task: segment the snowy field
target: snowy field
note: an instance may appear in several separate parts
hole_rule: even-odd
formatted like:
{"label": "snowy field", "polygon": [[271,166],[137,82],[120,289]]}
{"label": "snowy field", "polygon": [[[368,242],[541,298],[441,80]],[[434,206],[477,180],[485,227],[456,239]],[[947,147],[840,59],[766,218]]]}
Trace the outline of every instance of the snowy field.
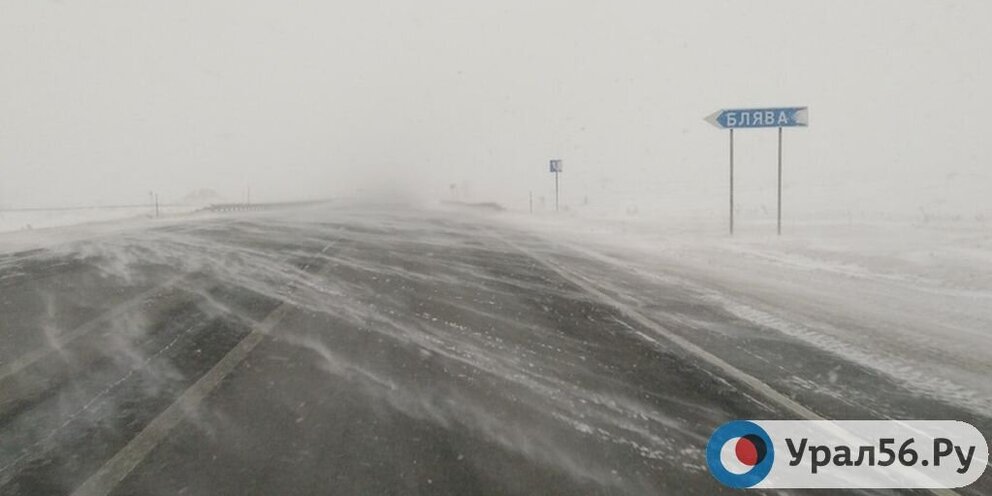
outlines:
{"label": "snowy field", "polygon": [[[725,224],[714,222],[667,222],[663,220],[603,218],[593,219],[566,214],[515,214],[505,217],[508,222],[558,242],[564,252],[576,250],[612,264],[617,270],[636,274],[646,281],[674,282],[739,317],[785,338],[800,340],[886,374],[921,395],[952,403],[987,417],[992,404],[992,284],[992,228],[981,221],[935,223],[826,221],[786,224],[784,236],[776,237],[774,222],[739,224],[736,237],[730,238]],[[627,295],[630,300],[649,306],[651,294]]]}
{"label": "snowy field", "polygon": [[52,245],[76,239],[90,237],[97,234],[137,227],[152,222],[170,222],[183,219],[200,207],[185,206],[167,206],[160,208],[158,218],[149,207],[103,208],[90,208],[51,210],[6,211],[0,210],[0,253]]}
{"label": "snowy field", "polygon": [[[150,219],[155,217],[155,212],[151,207],[141,206],[139,207],[122,207],[63,209],[41,210],[20,210],[8,211],[0,210],[0,233],[20,231],[28,231],[58,227],[75,226],[87,223],[139,219],[145,218]],[[159,208],[159,216],[168,217],[193,211],[197,207],[177,206],[163,206]]]}

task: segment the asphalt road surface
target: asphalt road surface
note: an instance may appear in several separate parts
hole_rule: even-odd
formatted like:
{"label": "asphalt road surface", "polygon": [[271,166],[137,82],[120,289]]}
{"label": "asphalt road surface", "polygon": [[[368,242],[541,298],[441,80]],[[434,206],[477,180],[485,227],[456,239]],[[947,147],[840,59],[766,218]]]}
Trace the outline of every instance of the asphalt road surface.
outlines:
{"label": "asphalt road surface", "polygon": [[[107,233],[55,247],[0,256],[0,495],[304,494],[716,494],[736,492],[720,486],[706,470],[705,441],[717,426],[731,419],[960,418],[989,433],[989,419],[912,393],[882,376],[803,343],[775,337],[660,278],[645,278],[470,212],[351,205],[217,217]],[[828,381],[840,395],[800,386],[797,376],[812,384]],[[961,494],[992,492],[988,475]]]}

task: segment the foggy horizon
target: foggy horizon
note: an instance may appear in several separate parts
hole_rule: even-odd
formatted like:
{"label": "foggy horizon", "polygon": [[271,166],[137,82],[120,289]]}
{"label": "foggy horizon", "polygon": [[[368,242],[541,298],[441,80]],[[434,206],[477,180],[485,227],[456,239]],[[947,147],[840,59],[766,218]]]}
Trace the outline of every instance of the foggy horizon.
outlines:
{"label": "foggy horizon", "polygon": [[[882,2],[837,4],[830,2],[563,2],[478,4],[459,2],[332,4],[305,1],[291,7],[264,2],[48,2],[6,2],[0,16],[0,58],[7,69],[0,77],[0,208],[146,203],[152,190],[165,202],[175,202],[196,189],[212,189],[228,201],[241,201],[248,187],[257,201],[324,198],[385,189],[429,200],[448,199],[454,183],[465,200],[500,202],[512,208],[525,208],[529,192],[546,197],[553,191],[546,160],[564,159],[562,202],[619,205],[667,199],[664,208],[710,210],[718,218],[726,201],[727,135],[702,120],[720,108],[797,105],[810,107],[810,128],[786,131],[784,175],[787,214],[816,213],[837,207],[911,213],[925,207],[970,216],[992,209],[989,148],[982,139],[992,130],[991,68],[983,61],[992,6],[982,2]],[[736,145],[740,207],[758,208],[774,199],[775,139],[772,131],[739,132]]]}

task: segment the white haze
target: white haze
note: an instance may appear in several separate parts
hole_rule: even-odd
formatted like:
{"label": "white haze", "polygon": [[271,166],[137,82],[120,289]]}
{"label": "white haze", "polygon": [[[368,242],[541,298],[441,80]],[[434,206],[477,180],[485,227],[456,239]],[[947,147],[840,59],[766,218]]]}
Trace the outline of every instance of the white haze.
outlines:
{"label": "white haze", "polygon": [[[258,201],[315,198],[385,191],[429,199],[457,197],[524,208],[530,191],[537,197],[551,197],[547,158],[564,158],[563,202],[604,207],[661,204],[666,212],[699,211],[721,218],[726,201],[727,135],[701,120],[719,107],[809,105],[811,127],[785,131],[787,216],[850,210],[915,213],[923,209],[975,217],[992,209],[989,147],[992,75],[988,62],[990,3],[975,1],[685,1],[681,2],[533,1],[330,2],[2,0],[0,12],[0,207],[23,207],[142,203],[153,190],[167,203],[200,188],[212,188],[230,200],[241,200],[249,186]],[[775,132],[739,132],[737,143],[739,199],[742,209],[774,207]]]}

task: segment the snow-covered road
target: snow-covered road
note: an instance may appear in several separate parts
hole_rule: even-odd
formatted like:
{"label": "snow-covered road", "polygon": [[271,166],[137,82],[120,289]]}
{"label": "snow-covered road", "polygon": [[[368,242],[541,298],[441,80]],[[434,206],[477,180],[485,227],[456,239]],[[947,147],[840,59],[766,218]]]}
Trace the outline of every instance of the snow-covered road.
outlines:
{"label": "snow-covered road", "polygon": [[[331,486],[343,493],[653,494],[686,490],[710,494],[725,491],[706,471],[703,451],[708,437],[718,425],[735,418],[960,419],[989,432],[988,339],[981,324],[989,321],[981,270],[966,288],[921,283],[936,272],[899,278],[881,265],[859,263],[856,249],[826,257],[800,239],[727,239],[605,226],[561,217],[534,218],[454,207],[439,209],[344,204],[101,230],[31,251],[0,256],[0,448],[0,493],[161,494],[323,493]],[[988,475],[964,493],[992,490]]]}

